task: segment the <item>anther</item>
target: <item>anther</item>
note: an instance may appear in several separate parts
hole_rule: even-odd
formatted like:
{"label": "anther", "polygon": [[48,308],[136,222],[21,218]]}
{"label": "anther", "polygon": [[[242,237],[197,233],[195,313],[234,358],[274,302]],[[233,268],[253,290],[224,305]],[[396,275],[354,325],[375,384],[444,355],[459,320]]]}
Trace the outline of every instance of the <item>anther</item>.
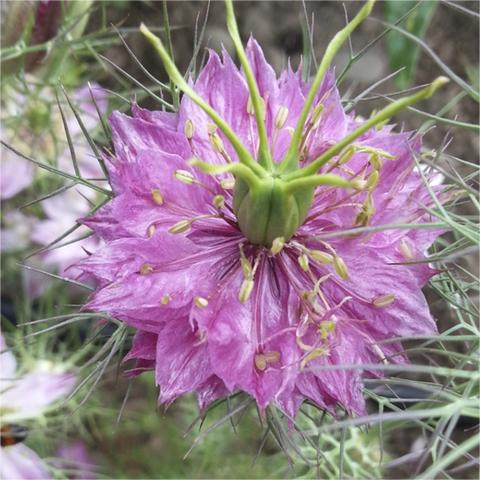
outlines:
{"label": "anther", "polygon": [[230,190],[234,188],[235,186],[235,180],[233,179],[224,179],[220,181],[220,183],[221,187],[226,190]]}
{"label": "anther", "polygon": [[243,274],[244,278],[249,279],[251,279],[253,272],[253,268],[251,263],[245,255],[244,253],[243,244],[239,244],[240,256],[240,261]]}
{"label": "anther", "polygon": [[153,189],[151,192],[152,198],[154,202],[158,205],[163,205],[164,201],[163,195],[162,195],[160,190],[158,189]]}
{"label": "anther", "polygon": [[146,275],[150,274],[153,270],[153,268],[150,264],[146,263],[145,263],[143,264],[142,264],[139,270],[139,273],[142,275]]}
{"label": "anther", "polygon": [[186,170],[183,170],[179,169],[181,170],[176,170],[174,173],[175,178],[183,183],[191,185],[191,184],[195,183],[195,178],[192,173]]}
{"label": "anther", "polygon": [[326,339],[330,333],[334,332],[336,325],[335,321],[331,320],[327,320],[329,321],[325,321],[321,322],[319,329],[319,332],[322,339]]}
{"label": "anther", "polygon": [[210,134],[209,137],[212,145],[215,151],[219,153],[223,153],[225,150],[224,145],[222,140],[218,134],[214,132],[215,133]]}
{"label": "anther", "polygon": [[210,123],[208,124],[207,125],[207,131],[209,135],[211,135],[215,134],[217,130],[217,126],[214,124]]}
{"label": "anther", "polygon": [[208,301],[208,300],[203,297],[197,296],[194,299],[194,303],[197,308],[201,309],[207,307],[209,302]]}
{"label": "anther", "polygon": [[284,106],[281,106],[278,110],[275,117],[275,128],[279,130],[282,129],[286,122],[288,118],[289,112],[288,108]]}
{"label": "anther", "polygon": [[402,238],[399,245],[399,250],[402,255],[407,261],[412,260],[415,258],[414,252],[413,251],[408,241],[404,238]]}
{"label": "anther", "polygon": [[324,105],[320,103],[320,104],[317,105],[313,111],[310,123],[316,128],[321,118],[321,116],[324,110]]}
{"label": "anther", "polygon": [[318,250],[310,250],[309,253],[310,257],[319,262],[323,264],[332,264],[333,262],[333,257],[331,254]]}
{"label": "anther", "polygon": [[253,290],[254,283],[253,279],[249,278],[245,278],[242,283],[240,289],[238,298],[241,303],[245,303],[249,299],[251,294]]}
{"label": "anther", "polygon": [[189,119],[187,119],[184,126],[184,131],[185,137],[189,140],[191,140],[193,138],[194,132],[194,127],[193,122]]}
{"label": "anther", "polygon": [[298,258],[298,262],[303,271],[307,272],[309,269],[309,263],[308,256],[305,254],[301,254]]}
{"label": "anther", "polygon": [[152,238],[155,233],[156,229],[156,228],[155,224],[151,224],[147,229],[147,236],[148,238]]}
{"label": "anther", "polygon": [[161,297],[160,302],[163,305],[168,305],[170,303],[171,299],[171,295],[170,294],[166,294]]}
{"label": "anther", "polygon": [[252,116],[255,114],[252,101],[251,96],[248,97],[247,106],[247,113]]}
{"label": "anther", "polygon": [[183,233],[189,230],[191,226],[192,221],[190,220],[181,220],[168,229],[168,233],[169,232],[173,234],[178,234]]}
{"label": "anther", "polygon": [[333,259],[333,266],[336,272],[343,280],[347,280],[349,276],[347,267],[344,261],[340,256],[334,254]]}
{"label": "anther", "polygon": [[340,154],[338,159],[336,163],[338,165],[343,165],[349,161],[353,156],[356,150],[356,149],[353,145],[349,145],[351,146],[346,147]]}
{"label": "anther", "polygon": [[373,301],[373,305],[376,307],[381,308],[385,307],[391,304],[395,301],[396,298],[394,294],[387,294],[375,298]]}
{"label": "anther", "polygon": [[272,351],[262,354],[256,354],[254,360],[256,368],[261,371],[265,370],[269,364],[276,363],[280,360],[281,356],[279,351]]}
{"label": "anther", "polygon": [[220,210],[221,209],[225,206],[225,197],[222,195],[215,195],[212,202],[215,207]]}
{"label": "anther", "polygon": [[382,167],[382,162],[379,155],[377,153],[373,153],[375,154],[370,155],[368,162],[369,160],[369,162],[375,170],[379,171]]}
{"label": "anther", "polygon": [[273,240],[272,245],[270,250],[273,256],[281,252],[285,244],[285,240],[284,237],[278,237]]}
{"label": "anther", "polygon": [[308,354],[306,356],[301,362],[300,365],[300,370],[303,370],[307,364],[308,363],[314,360],[319,357],[328,355],[329,351],[327,347],[318,347],[312,351]]}

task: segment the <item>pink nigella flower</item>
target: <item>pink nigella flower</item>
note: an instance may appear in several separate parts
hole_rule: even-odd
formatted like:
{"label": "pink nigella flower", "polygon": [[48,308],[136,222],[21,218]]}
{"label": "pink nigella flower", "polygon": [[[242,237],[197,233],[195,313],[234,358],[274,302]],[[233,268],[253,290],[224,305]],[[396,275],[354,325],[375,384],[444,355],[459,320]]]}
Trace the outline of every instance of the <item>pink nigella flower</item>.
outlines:
{"label": "pink nigella flower", "polygon": [[[143,28],[161,54],[170,76],[187,95],[182,98],[178,113],[147,111],[133,104],[132,117],[116,112],[110,118],[115,154],[109,166],[114,199],[84,222],[106,241],[106,245],[78,266],[98,279],[99,286],[85,308],[108,312],[138,330],[128,359],[137,359],[136,372],[154,368],[161,401],[167,404],[186,392],[196,392],[201,407],[238,389],[252,395],[262,410],[272,403],[293,416],[305,399],[333,413],[337,404],[356,414],[364,411],[361,370],[341,366],[406,361],[399,343],[380,343],[387,338],[432,333],[437,331],[421,289],[434,272],[424,263],[403,264],[425,258],[425,252],[440,232],[426,229],[396,229],[342,236],[342,232],[360,226],[430,221],[424,207],[432,202],[412,157],[420,149],[420,139],[409,133],[395,133],[392,126],[374,128],[401,106],[398,101],[366,122],[344,112],[332,73],[318,73],[311,86],[303,81],[300,74],[288,68],[277,78],[254,39],[249,41],[240,71],[225,51],[222,59],[213,51],[195,83],[184,84],[159,41]],[[441,81],[402,101],[410,103],[431,94]],[[362,375],[380,375],[373,368]],[[359,15],[366,15],[368,4]]]}
{"label": "pink nigella flower", "polygon": [[37,361],[35,367],[22,375],[18,375],[16,359],[8,349],[2,335],[0,333],[0,421],[2,444],[0,451],[0,477],[7,480],[22,479],[47,479],[52,478],[47,465],[38,455],[21,441],[26,431],[21,423],[40,417],[53,405],[71,392],[77,379],[73,374],[65,372],[58,367],[47,361]]}

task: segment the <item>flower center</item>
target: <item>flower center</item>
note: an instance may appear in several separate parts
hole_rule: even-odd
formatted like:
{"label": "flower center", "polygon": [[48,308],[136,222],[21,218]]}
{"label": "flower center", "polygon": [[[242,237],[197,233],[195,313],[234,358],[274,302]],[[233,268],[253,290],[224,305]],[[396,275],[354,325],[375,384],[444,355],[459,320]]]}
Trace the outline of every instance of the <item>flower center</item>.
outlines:
{"label": "flower center", "polygon": [[270,247],[276,238],[283,237],[287,242],[291,238],[305,219],[313,198],[313,188],[305,191],[291,192],[287,187],[287,183],[279,177],[270,175],[261,179],[255,185],[250,186],[240,178],[236,180],[233,202],[233,208],[236,215],[239,227],[249,241],[253,244],[258,244]]}

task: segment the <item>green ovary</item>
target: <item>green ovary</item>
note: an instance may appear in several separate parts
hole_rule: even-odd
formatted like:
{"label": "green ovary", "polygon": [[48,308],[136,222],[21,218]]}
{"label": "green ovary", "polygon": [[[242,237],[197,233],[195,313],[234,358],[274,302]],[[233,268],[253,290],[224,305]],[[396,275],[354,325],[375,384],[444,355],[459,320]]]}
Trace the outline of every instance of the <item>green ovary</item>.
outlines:
{"label": "green ovary", "polygon": [[276,238],[283,237],[286,242],[292,237],[304,221],[312,202],[314,189],[307,189],[293,193],[287,192],[286,184],[280,177],[268,176],[263,178],[254,186],[250,186],[240,178],[236,180],[233,206],[240,229],[251,243],[271,247],[272,243]]}

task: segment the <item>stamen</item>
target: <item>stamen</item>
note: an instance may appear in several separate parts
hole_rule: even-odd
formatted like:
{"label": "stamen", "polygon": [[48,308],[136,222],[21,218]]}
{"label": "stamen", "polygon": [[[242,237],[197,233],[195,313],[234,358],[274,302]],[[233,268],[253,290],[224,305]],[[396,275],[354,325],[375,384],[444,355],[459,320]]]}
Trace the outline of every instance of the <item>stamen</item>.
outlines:
{"label": "stamen", "polygon": [[249,95],[247,102],[247,108],[246,108],[248,115],[254,116],[255,114],[254,110],[251,96]]}
{"label": "stamen", "polygon": [[225,197],[222,195],[215,195],[212,202],[215,207],[220,210],[220,209],[224,208],[225,204]]}
{"label": "stamen", "polygon": [[323,264],[332,264],[333,262],[333,257],[332,255],[322,251],[318,250],[311,250],[310,252],[309,250],[309,255],[315,260]]}
{"label": "stamen", "polygon": [[249,298],[253,290],[254,284],[254,283],[253,279],[247,278],[245,279],[244,279],[240,288],[239,294],[238,298],[241,303],[245,303]]}
{"label": "stamen", "polygon": [[235,186],[235,180],[233,179],[224,179],[220,181],[220,183],[221,187],[226,190],[230,190],[234,188]]}
{"label": "stamen", "polygon": [[301,254],[298,258],[298,262],[302,270],[306,272],[309,271],[309,263],[308,256],[305,254]]}
{"label": "stamen", "polygon": [[166,294],[161,297],[160,302],[163,305],[168,305],[170,303],[171,299],[171,295],[170,294]]}
{"label": "stamen", "polygon": [[315,108],[313,111],[310,121],[313,127],[313,130],[317,128],[320,122],[322,114],[324,110],[324,105],[320,102]]}
{"label": "stamen", "polygon": [[150,264],[146,263],[145,263],[143,264],[142,264],[139,270],[139,273],[142,275],[146,275],[150,274],[153,270],[153,268]]}
{"label": "stamen", "polygon": [[155,224],[151,224],[147,229],[147,236],[148,238],[152,238],[155,233],[156,229],[156,228]]}
{"label": "stamen", "polygon": [[379,178],[380,175],[378,170],[374,170],[369,176],[367,179],[366,184],[366,188],[369,189],[373,189],[378,184]]}
{"label": "stamen", "polygon": [[203,297],[197,296],[194,299],[194,303],[197,308],[202,309],[208,306],[208,300]]}
{"label": "stamen", "polygon": [[414,253],[408,241],[404,238],[402,238],[399,245],[399,250],[403,257],[408,261],[413,260],[415,257]]}
{"label": "stamen", "polygon": [[169,232],[173,234],[178,234],[183,233],[189,230],[191,226],[192,221],[190,220],[181,220],[168,229],[168,233]]}
{"label": "stamen", "polygon": [[276,237],[272,243],[272,246],[270,250],[273,256],[281,252],[285,244],[285,240],[284,237]]}
{"label": "stamen", "polygon": [[194,183],[195,183],[195,178],[192,173],[186,170],[183,170],[179,169],[174,172],[174,174],[175,178],[183,183],[190,185]]}
{"label": "stamen", "polygon": [[256,354],[254,360],[256,368],[261,371],[265,370],[269,364],[276,363],[280,360],[281,356],[279,351],[272,351],[262,354]]}
{"label": "stamen", "polygon": [[289,112],[288,108],[284,106],[281,106],[278,110],[275,117],[275,122],[274,122],[276,130],[281,130],[285,124],[288,118]]}
{"label": "stamen", "polygon": [[396,298],[394,294],[388,294],[377,297],[373,301],[373,305],[379,308],[382,308],[387,306],[391,304],[395,301]]}
{"label": "stamen", "polygon": [[239,244],[240,256],[240,260],[241,266],[243,273],[244,278],[251,278],[253,273],[253,268],[251,263],[244,253],[243,244]]}
{"label": "stamen", "polygon": [[158,205],[163,205],[164,201],[163,195],[162,195],[160,190],[158,189],[153,189],[151,192],[152,198],[154,202]]}
{"label": "stamen", "polygon": [[184,128],[185,137],[189,140],[190,140],[193,138],[194,132],[194,127],[193,122],[189,119],[187,119],[185,123]]}
{"label": "stamen", "polygon": [[324,356],[329,355],[329,349],[326,347],[318,347],[312,351],[308,354],[306,356],[301,362],[300,365],[300,370],[303,371],[306,365],[310,362],[321,356]]}
{"label": "stamen", "polygon": [[336,272],[343,280],[347,280],[349,276],[347,267],[344,261],[340,256],[336,255],[334,255],[333,260],[333,265]]}
{"label": "stamen", "polygon": [[327,339],[328,335],[333,332],[335,331],[336,326],[336,322],[332,320],[322,321],[319,328],[319,332],[322,339]]}

